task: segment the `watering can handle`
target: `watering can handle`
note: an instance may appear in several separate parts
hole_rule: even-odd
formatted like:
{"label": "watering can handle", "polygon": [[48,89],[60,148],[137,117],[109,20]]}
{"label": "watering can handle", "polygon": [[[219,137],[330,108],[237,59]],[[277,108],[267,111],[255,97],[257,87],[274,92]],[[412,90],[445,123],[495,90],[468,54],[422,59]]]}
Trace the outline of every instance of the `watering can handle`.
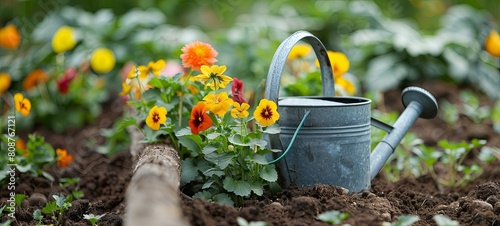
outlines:
{"label": "watering can handle", "polygon": [[297,31],[282,42],[273,56],[267,78],[265,92],[265,98],[278,104],[280,82],[284,67],[289,53],[295,44],[304,39],[311,45],[319,61],[322,79],[323,95],[329,97],[335,97],[334,83],[334,79],[330,61],[328,57],[327,50],[319,39],[307,31]]}

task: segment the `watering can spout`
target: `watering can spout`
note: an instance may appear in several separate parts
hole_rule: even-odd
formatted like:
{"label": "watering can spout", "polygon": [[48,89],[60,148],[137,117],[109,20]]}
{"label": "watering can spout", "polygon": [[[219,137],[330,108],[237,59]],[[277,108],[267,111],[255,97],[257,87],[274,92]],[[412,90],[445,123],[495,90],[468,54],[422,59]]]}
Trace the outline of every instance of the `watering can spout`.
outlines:
{"label": "watering can spout", "polygon": [[438,107],[436,99],[427,91],[418,87],[408,87],[402,91],[402,102],[406,108],[396,121],[393,126],[390,126],[377,120],[372,118],[372,125],[388,132],[386,135],[373,151],[370,156],[370,180],[373,180],[381,169],[409,129],[414,123],[418,117],[429,119],[433,118],[437,115]]}

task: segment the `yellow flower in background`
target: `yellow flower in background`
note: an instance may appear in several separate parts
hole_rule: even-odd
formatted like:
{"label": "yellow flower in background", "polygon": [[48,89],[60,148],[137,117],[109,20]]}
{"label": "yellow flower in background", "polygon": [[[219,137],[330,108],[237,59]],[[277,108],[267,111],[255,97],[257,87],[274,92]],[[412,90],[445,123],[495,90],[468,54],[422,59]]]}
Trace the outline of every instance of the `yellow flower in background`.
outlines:
{"label": "yellow flower in background", "polygon": [[240,106],[240,103],[236,102],[233,102],[233,108],[230,113],[233,118],[244,118],[248,117],[249,113],[248,110],[250,107],[250,105],[246,103],[242,103]]}
{"label": "yellow flower in background", "polygon": [[500,37],[499,33],[495,30],[491,30],[485,41],[485,50],[490,54],[493,56],[498,57],[500,57]]}
{"label": "yellow flower in background", "polygon": [[146,79],[148,77],[149,73],[149,69],[148,67],[143,65],[139,65],[137,68],[138,72],[138,77],[141,79]]}
{"label": "yellow flower in background", "polygon": [[7,49],[13,50],[18,48],[20,44],[21,40],[21,38],[20,34],[18,30],[14,25],[10,24],[2,28],[0,28],[0,46]]}
{"label": "yellow flower in background", "polygon": [[[328,51],[327,53],[331,64],[334,75],[335,80],[336,79],[344,74],[348,71],[350,64],[350,63],[346,55],[340,52]],[[316,60],[316,66],[320,68],[319,62],[320,61]]]}
{"label": "yellow flower in background", "polygon": [[37,87],[39,83],[45,83],[48,79],[46,74],[44,70],[42,69],[36,69],[34,70],[24,78],[22,86],[25,91],[28,91],[35,87]]}
{"label": "yellow flower in background", "polygon": [[216,65],[212,65],[211,67],[204,65],[200,68],[202,74],[195,76],[195,79],[205,84],[205,87],[209,86],[212,90],[216,90],[221,88],[225,88],[232,80],[232,78],[228,76],[223,74],[226,70],[226,66],[224,65],[220,66]]}
{"label": "yellow flower in background", "polygon": [[11,84],[12,80],[9,74],[4,72],[1,72],[0,75],[0,95],[1,95],[6,91],[8,90]]}
{"label": "yellow flower in background", "polygon": [[165,107],[161,107],[155,106],[149,111],[148,117],[146,119],[146,123],[150,128],[154,130],[158,130],[162,124],[166,122],[166,119],[167,111]]}
{"label": "yellow flower in background", "polygon": [[24,97],[22,93],[16,93],[14,96],[15,110],[19,112],[24,116],[28,116],[30,112],[31,108],[31,104],[30,100]]}
{"label": "yellow flower in background", "polygon": [[132,86],[126,83],[128,82],[125,81],[123,82],[122,83],[122,90],[119,94],[119,96],[124,96],[128,94],[129,94],[132,89]]}
{"label": "yellow flower in background", "polygon": [[258,124],[262,126],[269,126],[273,124],[278,120],[280,116],[278,112],[277,111],[277,106],[275,102],[266,99],[262,99],[254,112],[254,117]]}
{"label": "yellow flower in background", "polygon": [[205,101],[207,110],[222,117],[229,110],[233,103],[233,99],[229,98],[226,92],[222,92],[218,94],[215,94],[211,93],[207,95],[202,99]]}
{"label": "yellow flower in background", "polygon": [[52,39],[52,48],[55,53],[59,53],[64,52],[70,50],[74,48],[76,44],[76,39],[75,32],[73,28],[68,26],[61,26],[55,33]]}
{"label": "yellow flower in background", "polygon": [[302,43],[298,43],[300,44],[297,44],[293,47],[288,55],[287,59],[289,60],[293,60],[299,58],[303,58],[309,54],[311,52],[312,48],[310,45]]}
{"label": "yellow flower in background", "polygon": [[98,48],[93,51],[90,61],[90,65],[92,69],[95,73],[101,74],[110,72],[114,67],[116,62],[114,54],[110,49],[106,48]]}
{"label": "yellow flower in background", "polygon": [[151,72],[157,77],[159,76],[162,69],[165,68],[166,64],[166,61],[162,59],[159,60],[155,62],[152,62],[152,61],[148,63],[148,67]]}
{"label": "yellow flower in background", "polygon": [[354,95],[356,92],[356,88],[352,82],[347,79],[343,77],[340,77],[335,80],[335,84],[339,86],[344,90],[350,95]]}

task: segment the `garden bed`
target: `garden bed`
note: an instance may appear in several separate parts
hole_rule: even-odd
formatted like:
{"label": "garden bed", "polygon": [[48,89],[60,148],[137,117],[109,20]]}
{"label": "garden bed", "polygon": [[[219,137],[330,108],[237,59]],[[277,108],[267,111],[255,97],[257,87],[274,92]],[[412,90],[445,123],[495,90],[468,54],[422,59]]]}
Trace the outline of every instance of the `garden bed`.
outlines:
{"label": "garden bed", "polygon": [[[492,164],[485,166],[483,174],[467,186],[441,191],[432,177],[428,175],[416,179],[407,178],[395,183],[388,183],[381,173],[373,180],[371,190],[349,196],[346,190],[335,186],[319,185],[309,188],[288,188],[277,194],[266,194],[259,199],[246,201],[242,207],[223,206],[201,200],[184,197],[182,201],[182,210],[192,225],[237,225],[236,218],[241,217],[249,221],[264,221],[272,225],[329,225],[317,219],[318,214],[331,210],[336,210],[350,213],[350,217],[342,222],[354,225],[379,225],[383,222],[396,221],[400,215],[417,215],[421,218],[415,225],[434,225],[433,215],[444,214],[463,225],[500,225],[500,162],[496,159]],[[54,134],[43,129],[37,129],[33,131],[42,135],[55,147],[64,147],[75,156],[75,162],[62,172],[51,168],[47,171],[57,178],[70,177],[80,177],[80,184],[64,188],[44,178],[34,178],[28,175],[21,175],[15,192],[29,196],[16,211],[17,222],[13,225],[35,225],[32,215],[35,209],[39,209],[55,194],[67,194],[76,189],[83,190],[84,198],[72,202],[64,217],[65,225],[89,225],[88,221],[83,218],[83,214],[107,214],[100,220],[99,225],[122,225],[126,206],[125,192],[131,178],[134,165],[132,157],[128,151],[107,157],[97,153],[89,147],[103,142],[103,138],[98,135],[101,128],[110,127],[114,119],[121,115],[119,100],[107,104],[103,115],[93,124],[77,130],[71,130],[63,134]],[[426,145],[435,146],[438,141],[444,139],[452,141],[468,141],[473,138],[486,139],[488,146],[500,147],[500,135],[494,132],[491,121],[486,120],[481,124],[476,124],[462,115],[453,129],[449,129],[446,123],[438,118],[430,120],[417,120],[411,131],[423,139]],[[416,84],[430,91],[438,100],[445,99],[457,105],[460,88],[443,83],[433,83]],[[401,111],[403,107],[400,101],[400,90],[393,90],[384,94],[385,111]],[[494,105],[487,97],[481,97],[481,105]],[[56,222],[46,216],[42,222],[47,225]],[[8,197],[8,190],[5,185],[2,189],[2,197]],[[0,202],[5,203],[6,198],[2,198]]]}

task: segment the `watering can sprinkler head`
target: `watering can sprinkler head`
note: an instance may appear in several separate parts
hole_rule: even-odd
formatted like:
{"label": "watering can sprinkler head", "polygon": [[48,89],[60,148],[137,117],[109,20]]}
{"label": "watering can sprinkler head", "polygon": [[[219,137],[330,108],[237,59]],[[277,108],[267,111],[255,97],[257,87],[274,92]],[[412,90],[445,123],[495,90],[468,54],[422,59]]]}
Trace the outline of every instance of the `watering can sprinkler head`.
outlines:
{"label": "watering can sprinkler head", "polygon": [[[402,92],[402,96],[401,96],[403,104],[406,108],[402,113],[393,126],[390,126],[382,123],[382,129],[388,133],[374,149],[370,156],[370,179],[372,180],[376,176],[395,149],[398,144],[400,143],[404,136],[414,123],[418,117],[429,119],[433,118],[437,115],[438,109],[438,105],[436,99],[427,91],[418,87],[407,87]],[[372,118],[372,125],[381,129],[380,122]]]}
{"label": "watering can sprinkler head", "polygon": [[[348,189],[352,192],[358,192],[369,188],[371,181],[378,173],[418,117],[427,118],[432,118],[436,116],[438,107],[437,102],[430,93],[420,87],[408,87],[402,91],[402,102],[406,108],[392,126],[386,124],[371,117],[370,99],[359,97],[341,97],[335,96],[334,87],[334,79],[326,49],[318,38],[305,31],[298,31],[282,42],[273,57],[266,82],[265,98],[277,102],[280,118],[281,134],[269,134],[270,148],[286,150],[279,156],[275,156],[271,163],[277,163],[280,174],[280,182],[285,185],[312,186],[316,184],[328,184],[341,186]],[[289,97],[279,98],[279,92],[280,80],[287,57],[293,46],[300,40],[305,40],[311,45],[319,61],[323,88],[323,97]],[[388,133],[370,154],[370,125],[384,130]]]}

